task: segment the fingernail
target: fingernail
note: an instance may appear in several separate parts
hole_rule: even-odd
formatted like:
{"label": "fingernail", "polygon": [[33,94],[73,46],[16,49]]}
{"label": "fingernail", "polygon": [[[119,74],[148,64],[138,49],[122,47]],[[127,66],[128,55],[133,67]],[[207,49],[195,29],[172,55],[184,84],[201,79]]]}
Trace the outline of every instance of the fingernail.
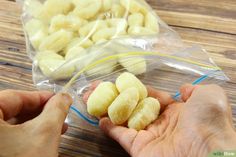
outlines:
{"label": "fingernail", "polygon": [[63,98],[63,100],[65,104],[70,106],[71,105],[73,101],[70,95],[66,93],[61,93]]}

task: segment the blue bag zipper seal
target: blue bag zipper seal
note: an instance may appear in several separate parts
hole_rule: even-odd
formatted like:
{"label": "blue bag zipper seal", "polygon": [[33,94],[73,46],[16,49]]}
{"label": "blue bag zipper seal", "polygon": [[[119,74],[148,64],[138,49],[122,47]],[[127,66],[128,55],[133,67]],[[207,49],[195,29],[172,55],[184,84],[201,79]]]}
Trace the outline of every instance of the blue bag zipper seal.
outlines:
{"label": "blue bag zipper seal", "polygon": [[76,107],[72,106],[69,108],[72,110],[80,117],[84,120],[91,124],[95,126],[98,126],[99,125],[99,121],[97,120],[98,121],[94,121],[88,118],[79,111]]}

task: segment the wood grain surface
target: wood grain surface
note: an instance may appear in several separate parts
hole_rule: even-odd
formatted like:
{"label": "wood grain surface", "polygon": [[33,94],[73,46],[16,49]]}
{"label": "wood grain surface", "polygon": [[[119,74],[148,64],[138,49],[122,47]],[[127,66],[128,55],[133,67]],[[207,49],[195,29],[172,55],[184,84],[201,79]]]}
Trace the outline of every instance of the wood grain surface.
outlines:
{"label": "wood grain surface", "polygon": [[[234,125],[236,126],[236,1],[234,0],[179,0],[147,0],[156,11],[161,18],[180,34],[185,43],[190,44],[200,44],[203,48],[207,50],[211,58],[215,61],[217,65],[221,67],[230,79],[223,87],[226,91],[229,97],[232,107]],[[22,26],[20,18],[21,8],[14,1],[0,0],[0,90],[7,89],[37,90],[33,84],[31,70],[31,61],[27,56]],[[60,156],[79,156],[83,157],[90,156],[110,156],[108,157],[128,156],[122,148],[116,143],[105,136],[98,130],[96,134],[93,130],[85,130],[76,125],[72,125],[67,132],[62,138],[62,142],[60,146]]]}

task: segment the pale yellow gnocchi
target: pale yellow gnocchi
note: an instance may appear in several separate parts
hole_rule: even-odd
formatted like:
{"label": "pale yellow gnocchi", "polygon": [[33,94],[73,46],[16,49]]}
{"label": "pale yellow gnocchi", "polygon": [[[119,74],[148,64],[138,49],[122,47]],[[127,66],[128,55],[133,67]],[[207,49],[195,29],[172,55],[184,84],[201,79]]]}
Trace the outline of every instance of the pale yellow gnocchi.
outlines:
{"label": "pale yellow gnocchi", "polygon": [[136,106],[138,102],[139,98],[139,92],[136,87],[132,87],[130,88],[129,88],[120,93],[121,94],[117,97],[116,98],[109,107],[108,109],[108,113],[109,117],[113,124],[122,124],[126,122],[132,113]]}
{"label": "pale yellow gnocchi", "polygon": [[139,93],[140,100],[141,100],[147,97],[147,90],[144,84],[134,75],[130,73],[126,72],[122,73],[116,80],[116,86],[119,92],[122,92],[127,89],[133,87],[137,88]]}
{"label": "pale yellow gnocchi", "polygon": [[94,1],[93,3],[90,3],[86,6],[82,8],[79,6],[74,9],[73,14],[81,18],[88,19],[89,19],[95,16],[100,10],[102,6],[102,4],[100,0],[96,0],[98,1]]}
{"label": "pale yellow gnocchi", "polygon": [[97,21],[90,22],[83,26],[83,27],[79,29],[79,35],[82,37],[91,36],[98,30],[108,27],[106,22],[101,20],[95,20]]}
{"label": "pale yellow gnocchi", "polygon": [[130,28],[129,26],[128,33],[128,34],[133,35],[149,35],[157,33],[155,32],[154,31],[149,29],[145,27],[137,26],[131,26]]}
{"label": "pale yellow gnocchi", "polygon": [[147,66],[146,59],[142,57],[133,57],[129,58],[120,58],[119,61],[120,65],[121,65],[129,72],[136,75],[145,73],[147,70]]}
{"label": "pale yellow gnocchi", "polygon": [[53,33],[60,30],[60,29],[64,29],[70,31],[78,31],[79,29],[80,28],[87,23],[87,21],[78,17],[71,15],[66,16],[62,14],[60,14],[58,15],[53,17],[51,21],[50,27],[49,28],[49,32],[52,33]]}
{"label": "pale yellow gnocchi", "polygon": [[[42,72],[45,76],[50,77],[56,79],[62,79],[70,77],[73,73],[75,69],[75,68],[73,65],[67,64],[63,57],[53,52],[47,51],[46,51],[39,53],[39,55],[37,57],[37,61],[40,68]],[[47,56],[46,54],[47,52]]]}
{"label": "pale yellow gnocchi", "polygon": [[111,104],[116,98],[118,96],[118,92],[115,85],[113,83],[109,82],[103,82],[98,85],[98,86],[93,92],[88,99],[87,104],[87,110],[89,114],[95,116],[99,117],[104,115],[108,112],[108,108]]}
{"label": "pale yellow gnocchi", "polygon": [[73,34],[69,31],[63,30],[64,29],[60,30],[46,37],[41,43],[39,47],[39,50],[42,51],[49,50],[57,52],[61,51],[64,47],[66,47],[67,43],[68,45],[69,43],[72,39],[73,38]]}
{"label": "pale yellow gnocchi", "polygon": [[130,15],[129,14],[128,21],[129,26],[143,26],[144,24],[144,18],[143,14],[139,13],[134,13]]}
{"label": "pale yellow gnocchi", "polygon": [[158,100],[154,98],[150,97],[143,99],[137,106],[130,117],[129,116],[128,123],[128,127],[133,129],[138,130],[138,131],[143,129],[155,120],[156,120],[159,114],[160,110],[160,104]]}
{"label": "pale yellow gnocchi", "polygon": [[118,29],[114,27],[112,28],[107,28],[101,29],[94,34],[92,38],[93,42],[96,42],[102,39],[108,40],[120,35],[124,35],[127,33],[123,30],[118,30]]}

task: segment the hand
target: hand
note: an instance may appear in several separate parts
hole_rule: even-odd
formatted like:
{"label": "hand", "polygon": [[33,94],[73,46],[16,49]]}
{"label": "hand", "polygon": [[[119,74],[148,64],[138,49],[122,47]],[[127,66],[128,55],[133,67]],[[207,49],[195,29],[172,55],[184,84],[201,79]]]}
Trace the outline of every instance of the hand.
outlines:
{"label": "hand", "polygon": [[58,150],[60,139],[61,133],[65,133],[67,126],[64,122],[70,106],[72,102],[72,100],[70,96],[66,94],[60,94],[54,95],[50,92],[31,92],[11,90],[6,90],[4,91],[0,91],[0,146],[0,156],[3,157],[43,157],[53,157],[58,156]]}
{"label": "hand", "polygon": [[[157,98],[161,104],[161,114],[158,119],[145,129],[138,132],[136,130],[127,128],[122,126],[114,126],[108,117],[100,119],[100,128],[108,135],[119,143],[131,156],[138,157],[203,157],[212,151],[217,150],[234,150],[236,147],[236,133],[234,130],[232,123],[232,117],[231,109],[224,91],[219,86],[213,85],[198,86],[186,85],[181,88],[182,102],[174,101],[168,93],[148,88],[149,96]],[[91,91],[85,96],[86,100]]]}

